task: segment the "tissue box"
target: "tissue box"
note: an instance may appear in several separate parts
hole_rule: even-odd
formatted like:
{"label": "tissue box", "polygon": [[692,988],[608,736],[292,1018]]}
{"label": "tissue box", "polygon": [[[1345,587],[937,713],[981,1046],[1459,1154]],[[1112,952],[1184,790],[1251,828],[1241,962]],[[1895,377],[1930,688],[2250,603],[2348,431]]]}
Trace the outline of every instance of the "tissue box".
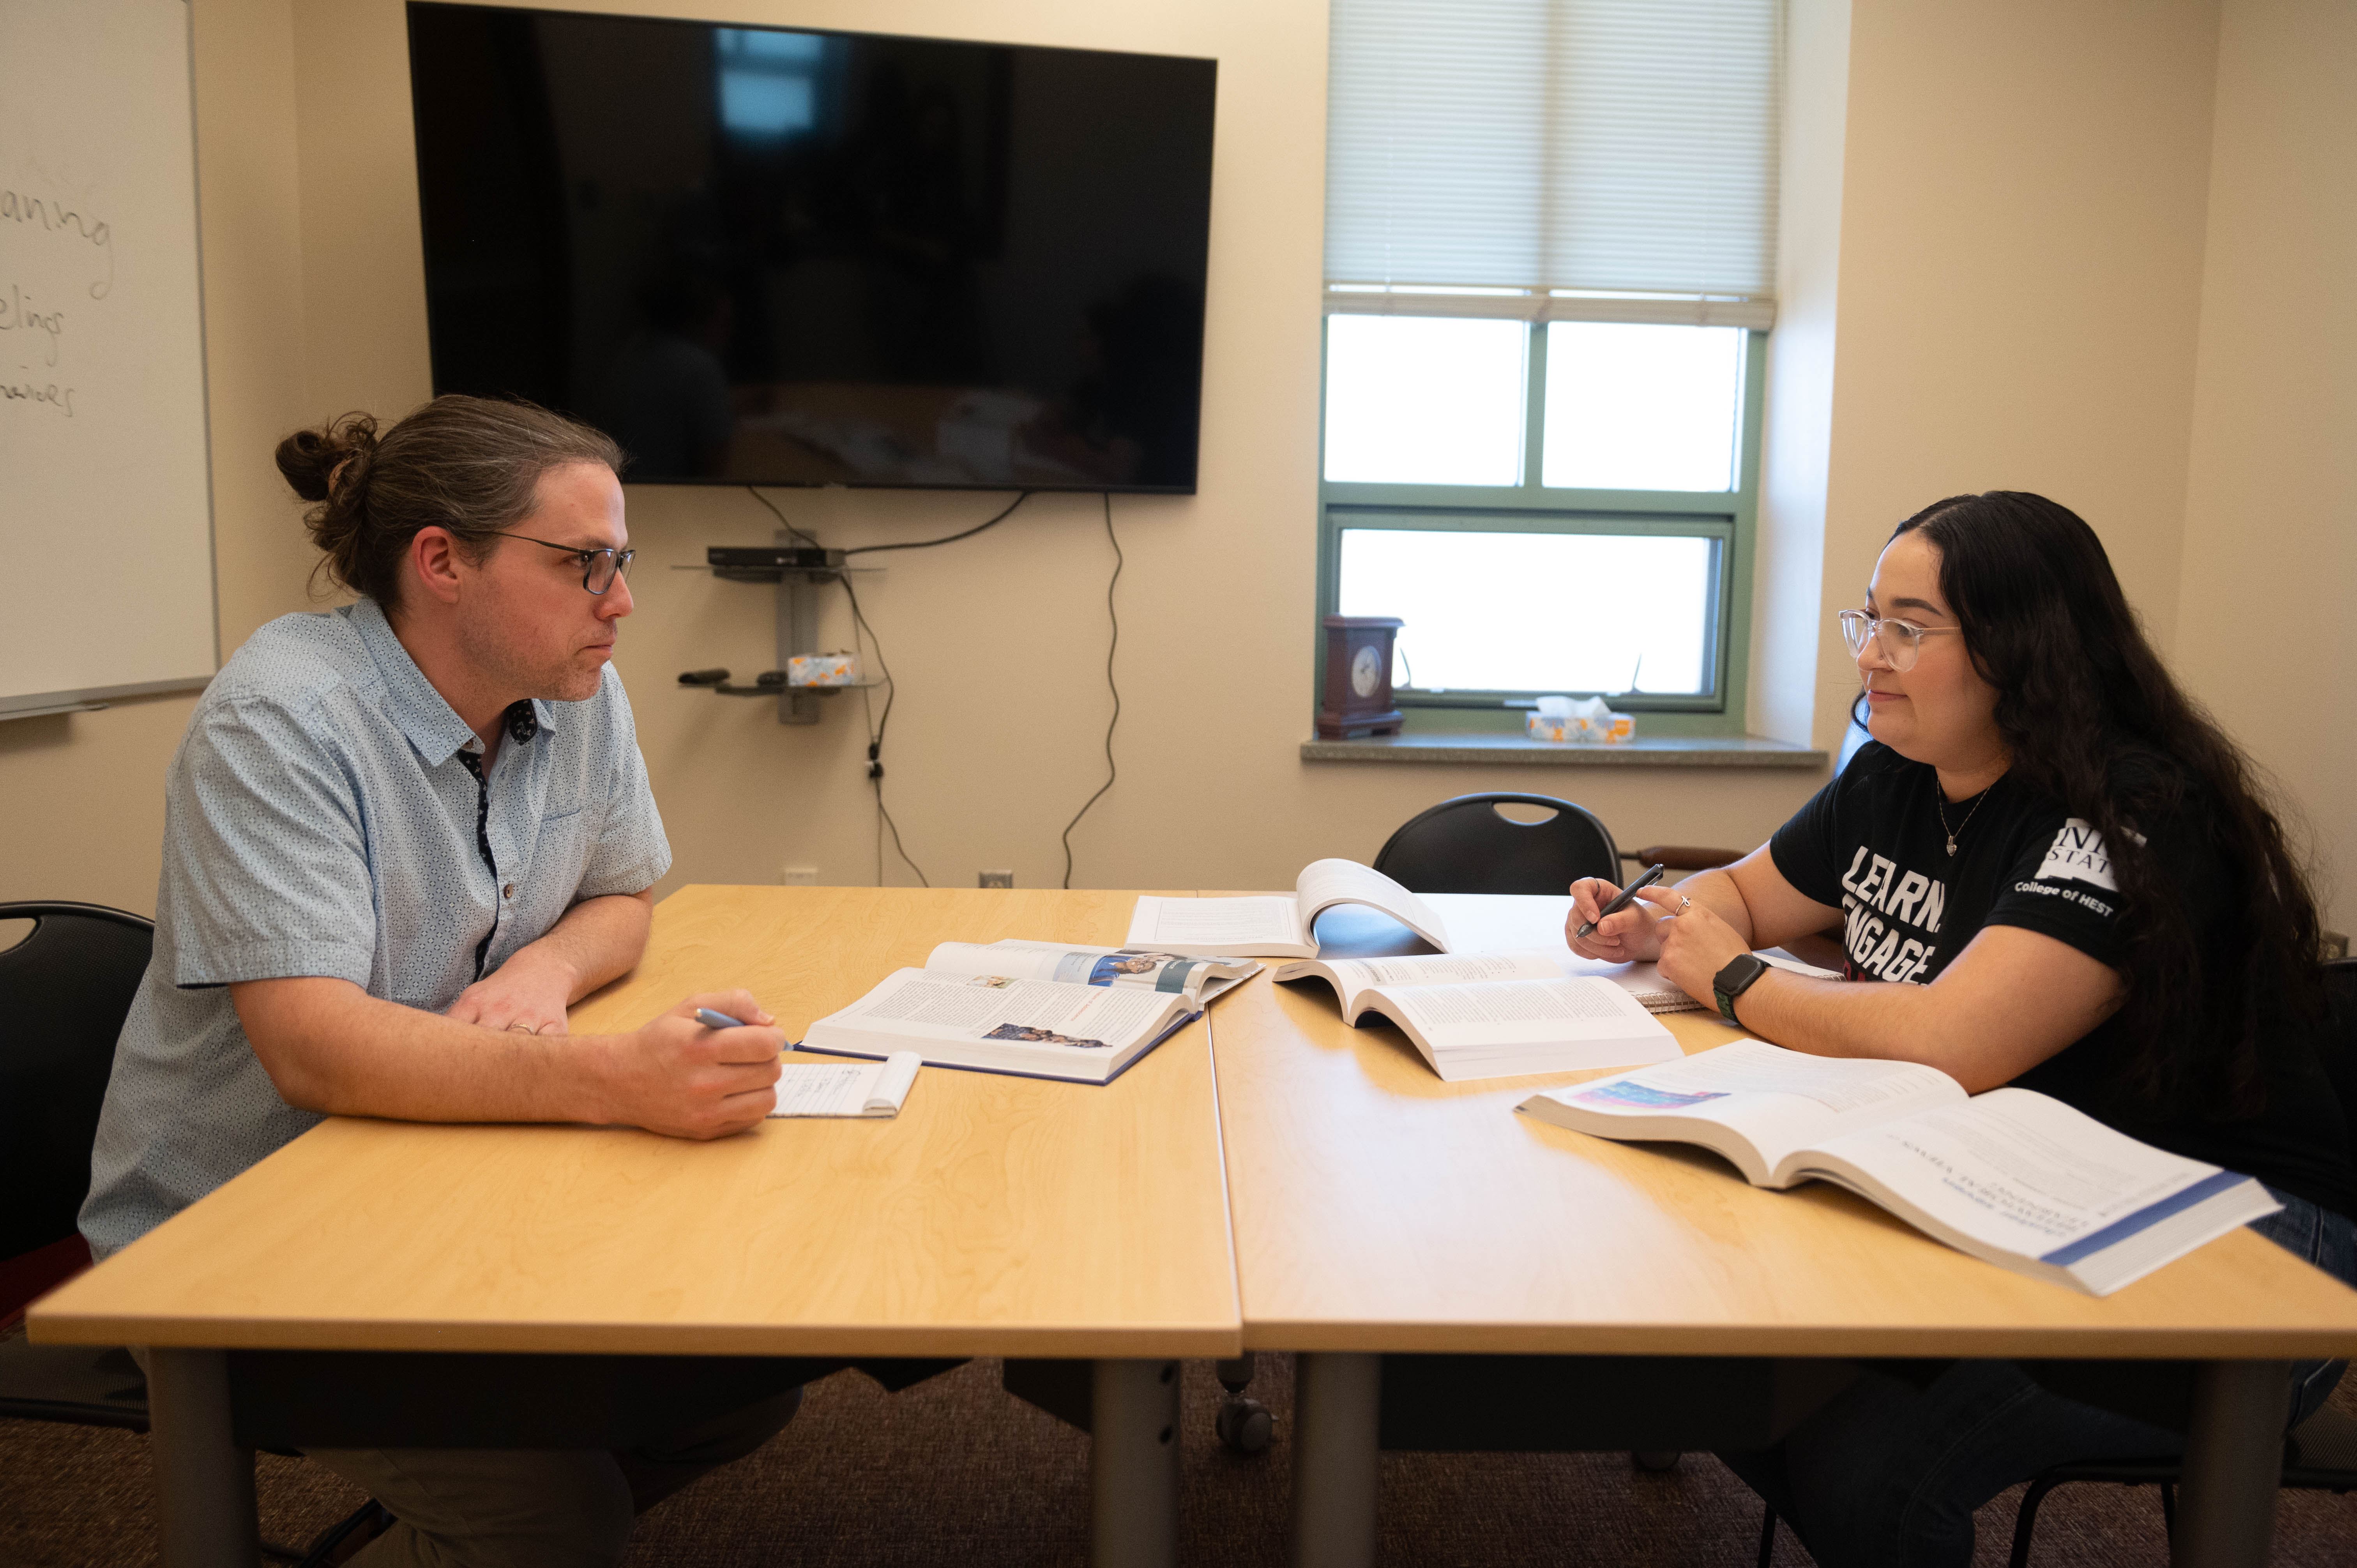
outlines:
{"label": "tissue box", "polygon": [[787,684],[795,687],[851,686],[859,681],[857,654],[848,652],[831,652],[791,656],[787,662]]}
{"label": "tissue box", "polygon": [[1534,740],[1555,743],[1619,744],[1634,738],[1634,724],[1631,715],[1607,711],[1601,714],[1531,713],[1525,716],[1526,734]]}
{"label": "tissue box", "polygon": [[1580,717],[1532,713],[1526,715],[1526,734],[1534,740],[1555,743],[1564,743],[1584,739],[1588,721]]}

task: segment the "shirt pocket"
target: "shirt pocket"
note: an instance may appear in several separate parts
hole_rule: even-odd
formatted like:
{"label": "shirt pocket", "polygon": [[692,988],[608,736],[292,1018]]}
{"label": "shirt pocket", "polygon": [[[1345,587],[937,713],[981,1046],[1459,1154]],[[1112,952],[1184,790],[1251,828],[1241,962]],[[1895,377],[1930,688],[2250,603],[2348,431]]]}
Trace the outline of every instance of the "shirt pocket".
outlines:
{"label": "shirt pocket", "polygon": [[545,882],[552,877],[568,887],[577,884],[586,867],[600,813],[589,810],[577,796],[567,807],[551,809],[542,814],[529,860],[535,880]]}

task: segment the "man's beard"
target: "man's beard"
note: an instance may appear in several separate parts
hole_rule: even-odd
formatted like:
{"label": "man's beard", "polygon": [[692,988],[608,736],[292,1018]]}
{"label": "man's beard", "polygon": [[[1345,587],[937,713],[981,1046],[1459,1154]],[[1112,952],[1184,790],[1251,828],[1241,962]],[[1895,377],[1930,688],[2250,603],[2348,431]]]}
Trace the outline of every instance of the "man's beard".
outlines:
{"label": "man's beard", "polygon": [[512,696],[576,703],[595,694],[602,681],[602,663],[584,670],[568,653],[537,658],[512,643],[499,624],[469,622],[462,631],[462,646],[470,662],[493,679],[499,690]]}

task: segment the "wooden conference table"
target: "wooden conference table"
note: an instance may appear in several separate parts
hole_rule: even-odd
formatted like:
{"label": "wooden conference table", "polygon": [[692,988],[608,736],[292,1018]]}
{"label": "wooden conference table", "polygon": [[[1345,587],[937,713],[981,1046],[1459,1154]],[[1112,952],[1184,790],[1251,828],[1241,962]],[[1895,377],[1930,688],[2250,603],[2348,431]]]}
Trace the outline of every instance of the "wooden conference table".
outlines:
{"label": "wooden conference table", "polygon": [[[2193,1361],[2190,1436],[2172,1562],[2259,1566],[2266,1560],[2291,1359],[2357,1354],[2357,1294],[2254,1234],[2239,1230],[2102,1300],[2015,1274],[1938,1244],[1862,1199],[1821,1183],[1781,1193],[1753,1189],[1714,1156],[1679,1144],[1615,1144],[1513,1114],[1531,1091],[1597,1074],[1442,1083],[1397,1030],[1347,1027],[1324,985],[1276,986],[1261,978],[1213,1005],[1214,1047],[1247,1349],[1298,1352],[1294,1441],[1295,1568],[1364,1568],[1372,1563],[1378,1449],[1744,1449],[1766,1444],[1839,1388],[1856,1358],[2017,1357]],[[1319,922],[1323,954],[1430,951],[1387,918],[1336,909]],[[1711,1014],[1663,1016],[1689,1054],[1740,1036]],[[1444,911],[1458,947],[1507,945],[1496,929],[1469,942],[1459,905]]]}
{"label": "wooden conference table", "polygon": [[[622,1128],[436,1126],[333,1118],[35,1306],[29,1330],[38,1341],[154,1346],[150,1386],[165,1563],[248,1568],[256,1561],[251,1443],[257,1420],[296,1446],[301,1416],[253,1411],[254,1374],[280,1390],[369,1371],[354,1359],[254,1357],[251,1352],[369,1352],[406,1376],[447,1363],[384,1352],[502,1353],[481,1374],[492,1381],[568,1354],[828,1358],[1010,1356],[1092,1360],[1092,1555],[1098,1563],[1166,1564],[1174,1559],[1178,1476],[1178,1358],[1237,1356],[1240,1331],[1207,1030],[1198,1023],[1164,1044],[1108,1089],[956,1071],[926,1071],[897,1120],[770,1121],[747,1136],[698,1145]],[[742,985],[764,1000],[791,1037],[942,941],[1018,936],[1103,944],[1122,939],[1134,893],[1011,891],[920,892],[689,886],[662,902],[647,957],[636,972],[574,1010],[575,1033],[629,1028],[692,993]]]}
{"label": "wooden conference table", "polygon": [[[1530,1088],[1582,1075],[1443,1085],[1394,1030],[1344,1027],[1324,987],[1278,988],[1258,977],[1106,1089],[930,1070],[897,1122],[770,1122],[748,1137],[695,1146],[622,1130],[328,1122],[33,1309],[37,1339],[157,1346],[152,1389],[167,1563],[252,1563],[252,1481],[227,1352],[252,1352],[490,1353],[545,1363],[553,1353],[799,1357],[1015,1355],[1093,1361],[1093,1554],[1100,1563],[1168,1563],[1174,1549],[1176,1394],[1168,1358],[1300,1351],[1295,1456],[1297,1563],[1372,1563],[1378,1447],[1705,1448],[1766,1442],[1839,1386],[1855,1357],[1991,1355],[2201,1362],[2175,1560],[2202,1565],[2265,1562],[2288,1359],[2357,1352],[2357,1295],[2251,1234],[2234,1234],[2102,1301],[2022,1278],[1953,1252],[1835,1189],[1757,1192],[1698,1151],[1593,1141],[1512,1114]],[[659,906],[649,955],[636,973],[576,1009],[576,1031],[628,1026],[691,991],[746,985],[795,1034],[945,938],[1119,941],[1134,894],[688,887]],[[1329,950],[1400,950],[1397,927],[1328,919]],[[1734,1036],[1693,1013],[1666,1019],[1689,1051]]]}

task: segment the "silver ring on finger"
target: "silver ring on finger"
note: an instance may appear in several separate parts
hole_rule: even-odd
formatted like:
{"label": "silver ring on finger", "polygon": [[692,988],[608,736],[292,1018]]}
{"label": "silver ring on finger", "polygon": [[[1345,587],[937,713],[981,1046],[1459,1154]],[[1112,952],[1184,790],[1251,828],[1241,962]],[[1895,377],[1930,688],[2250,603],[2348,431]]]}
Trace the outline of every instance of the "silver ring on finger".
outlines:
{"label": "silver ring on finger", "polygon": [[1693,901],[1689,896],[1680,894],[1681,905],[1677,914],[1681,916],[1690,910],[1693,907]]}

